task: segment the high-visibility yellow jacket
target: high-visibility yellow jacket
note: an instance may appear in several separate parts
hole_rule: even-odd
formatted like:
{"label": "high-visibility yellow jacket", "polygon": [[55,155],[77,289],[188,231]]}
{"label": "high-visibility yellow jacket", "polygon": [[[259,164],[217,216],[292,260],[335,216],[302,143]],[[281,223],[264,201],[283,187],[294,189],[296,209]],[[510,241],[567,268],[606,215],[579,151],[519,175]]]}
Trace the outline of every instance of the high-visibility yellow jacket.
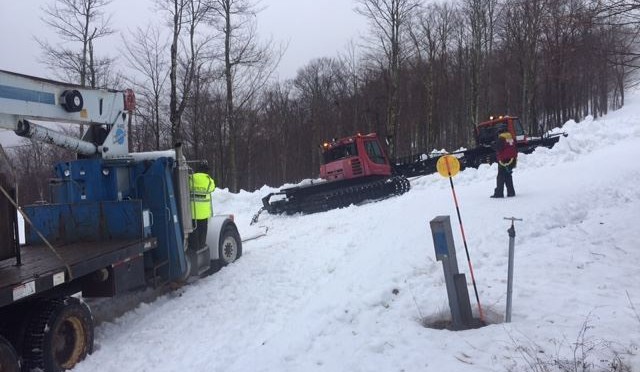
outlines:
{"label": "high-visibility yellow jacket", "polygon": [[211,194],[215,189],[215,182],[207,173],[194,173],[190,178],[192,219],[198,220],[209,219],[212,215]]}

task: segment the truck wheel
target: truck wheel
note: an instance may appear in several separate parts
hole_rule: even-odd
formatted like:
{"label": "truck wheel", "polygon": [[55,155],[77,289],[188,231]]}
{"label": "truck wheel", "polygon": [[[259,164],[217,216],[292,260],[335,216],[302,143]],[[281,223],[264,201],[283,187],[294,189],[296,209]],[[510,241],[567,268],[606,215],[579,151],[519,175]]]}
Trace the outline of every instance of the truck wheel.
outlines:
{"label": "truck wheel", "polygon": [[76,298],[68,297],[69,298],[49,300],[41,303],[40,312],[33,317],[29,325],[25,336],[24,353],[23,359],[26,370],[39,369],[48,372],[56,372],[70,369],[92,352],[94,339],[94,327],[92,314],[87,305]]}
{"label": "truck wheel", "polygon": [[0,371],[5,372],[19,372],[20,368],[19,360],[16,352],[14,348],[9,341],[4,338],[5,337],[0,336]]}
{"label": "truck wheel", "polygon": [[227,225],[224,229],[220,237],[219,248],[219,261],[222,266],[225,266],[241,257],[242,253],[242,243],[238,232],[235,226],[231,225]]}

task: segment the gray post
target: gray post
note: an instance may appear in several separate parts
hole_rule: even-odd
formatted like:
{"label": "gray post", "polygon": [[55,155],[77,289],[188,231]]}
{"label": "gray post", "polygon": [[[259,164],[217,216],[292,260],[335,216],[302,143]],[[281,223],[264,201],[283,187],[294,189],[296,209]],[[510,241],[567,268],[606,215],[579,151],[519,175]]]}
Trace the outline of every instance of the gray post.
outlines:
{"label": "gray post", "polygon": [[[435,252],[437,260],[442,262],[445,280],[452,320],[453,329],[458,330],[465,329],[469,326],[471,319],[471,312],[464,274],[459,274],[454,242],[451,228],[449,216],[439,216],[430,221]],[[464,295],[466,292],[466,300]]]}
{"label": "gray post", "polygon": [[516,233],[515,235],[514,221],[522,221],[522,219],[518,219],[513,217],[509,218],[504,217],[505,220],[511,220],[511,225],[508,230],[509,240],[509,247],[508,270],[507,297],[505,322],[506,321],[507,323],[511,322],[512,303],[513,277],[514,254],[515,240]]}

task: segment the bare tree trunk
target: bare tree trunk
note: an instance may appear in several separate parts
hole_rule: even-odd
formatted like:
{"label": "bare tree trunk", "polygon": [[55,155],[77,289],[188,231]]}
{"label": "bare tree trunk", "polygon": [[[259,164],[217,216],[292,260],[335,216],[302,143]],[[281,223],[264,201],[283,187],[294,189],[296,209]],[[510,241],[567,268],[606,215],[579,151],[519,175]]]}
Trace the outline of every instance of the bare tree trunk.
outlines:
{"label": "bare tree trunk", "polygon": [[224,70],[226,89],[226,113],[225,118],[229,133],[228,161],[230,166],[230,189],[233,191],[238,191],[238,174],[236,158],[236,135],[234,113],[233,78],[232,73],[233,66],[231,58],[231,4],[234,0],[223,0],[223,7],[225,16],[224,51]]}
{"label": "bare tree trunk", "polygon": [[169,120],[171,124],[171,137],[173,143],[181,142],[181,112],[178,111],[179,102],[177,89],[178,85],[178,78],[177,74],[178,64],[178,48],[183,21],[183,15],[185,4],[185,0],[172,0],[172,42],[170,48],[170,71],[169,75],[170,87],[169,116]]}

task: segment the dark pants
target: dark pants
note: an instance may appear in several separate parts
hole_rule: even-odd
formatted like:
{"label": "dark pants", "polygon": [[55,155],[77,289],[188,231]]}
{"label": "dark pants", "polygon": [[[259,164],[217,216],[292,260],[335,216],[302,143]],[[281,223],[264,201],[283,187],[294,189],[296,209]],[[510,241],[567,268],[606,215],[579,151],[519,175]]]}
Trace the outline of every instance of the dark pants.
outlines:
{"label": "dark pants", "polygon": [[207,231],[208,227],[208,219],[204,219],[200,220],[194,220],[195,225],[196,227],[189,237],[189,245],[190,249],[194,250],[198,250],[203,248],[206,244]]}
{"label": "dark pants", "polygon": [[496,188],[494,192],[494,197],[504,197],[504,187],[506,184],[507,192],[507,196],[515,196],[515,192],[513,184],[512,173],[512,168],[503,166],[498,163],[498,171],[496,183]]}

